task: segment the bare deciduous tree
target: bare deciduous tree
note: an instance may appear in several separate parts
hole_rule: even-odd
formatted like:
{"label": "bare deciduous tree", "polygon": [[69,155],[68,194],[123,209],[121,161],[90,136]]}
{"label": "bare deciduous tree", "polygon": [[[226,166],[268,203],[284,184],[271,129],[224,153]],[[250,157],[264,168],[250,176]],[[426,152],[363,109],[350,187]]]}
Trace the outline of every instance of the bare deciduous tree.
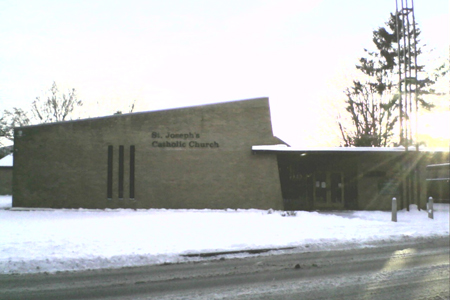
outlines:
{"label": "bare deciduous tree", "polygon": [[13,107],[13,110],[4,110],[2,117],[0,119],[0,145],[3,145],[2,140],[6,140],[13,141],[14,137],[14,128],[34,124],[56,122],[65,121],[71,118],[71,115],[75,108],[83,105],[82,101],[77,99],[75,89],[71,89],[67,94],[60,93],[55,82],[54,81],[48,95],[45,100],[39,97],[36,98],[32,103],[31,112],[27,112],[20,108]]}
{"label": "bare deciduous tree", "polygon": [[[8,140],[13,141],[14,137],[14,127],[19,127],[28,125],[32,124],[26,112],[19,108],[13,107],[12,111],[6,110],[3,112],[3,116],[0,119],[0,137]],[[1,140],[0,143],[1,145]]]}
{"label": "bare deciduous tree", "polygon": [[64,121],[69,117],[76,107],[83,105],[83,102],[77,98],[76,94],[75,89],[71,89],[67,94],[59,92],[58,87],[54,81],[50,90],[50,94],[45,100],[38,97],[33,101],[31,110],[35,118],[41,123],[59,122]]}

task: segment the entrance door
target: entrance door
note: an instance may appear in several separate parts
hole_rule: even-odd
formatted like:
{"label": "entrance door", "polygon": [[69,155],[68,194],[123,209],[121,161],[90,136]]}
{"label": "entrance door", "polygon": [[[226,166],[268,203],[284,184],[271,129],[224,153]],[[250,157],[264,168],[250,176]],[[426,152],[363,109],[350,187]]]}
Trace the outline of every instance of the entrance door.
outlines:
{"label": "entrance door", "polygon": [[330,174],[330,182],[331,194],[330,192],[331,199],[330,199],[332,204],[343,204],[343,174],[341,173],[335,173],[335,172]]}
{"label": "entrance door", "polygon": [[342,172],[316,172],[314,175],[314,205],[316,208],[335,209],[340,209],[344,207],[344,177]]}
{"label": "entrance door", "polygon": [[314,178],[315,185],[314,190],[314,202],[319,204],[323,204],[327,203],[327,174],[324,172],[316,172]]}

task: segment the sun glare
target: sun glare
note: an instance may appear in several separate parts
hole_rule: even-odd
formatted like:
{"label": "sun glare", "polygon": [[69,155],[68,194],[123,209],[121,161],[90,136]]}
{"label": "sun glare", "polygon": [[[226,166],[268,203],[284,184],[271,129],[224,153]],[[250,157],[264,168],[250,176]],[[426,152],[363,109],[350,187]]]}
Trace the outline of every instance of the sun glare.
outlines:
{"label": "sun glare", "polygon": [[427,147],[449,147],[450,137],[450,111],[441,111],[427,114],[423,116],[419,119],[419,140],[424,141]]}

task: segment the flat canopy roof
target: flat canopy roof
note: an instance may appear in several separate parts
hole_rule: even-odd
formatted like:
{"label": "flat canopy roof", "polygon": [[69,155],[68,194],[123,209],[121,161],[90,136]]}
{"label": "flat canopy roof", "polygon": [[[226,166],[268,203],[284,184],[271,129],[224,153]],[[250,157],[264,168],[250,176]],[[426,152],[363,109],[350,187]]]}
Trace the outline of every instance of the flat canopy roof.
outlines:
{"label": "flat canopy roof", "polygon": [[[314,148],[298,147],[292,147],[282,144],[277,145],[256,145],[252,146],[252,151],[259,152],[287,153],[290,152],[343,152],[373,152],[377,153],[384,152],[393,152],[398,153],[405,152],[406,148],[402,146],[398,147],[318,147]],[[447,152],[450,150],[436,149],[419,149],[420,152]],[[408,147],[408,151],[417,151],[415,146]]]}
{"label": "flat canopy roof", "polygon": [[443,163],[441,164],[432,164],[427,166],[427,167],[432,168],[440,168],[440,167],[444,168],[446,167],[450,167],[450,163]]}

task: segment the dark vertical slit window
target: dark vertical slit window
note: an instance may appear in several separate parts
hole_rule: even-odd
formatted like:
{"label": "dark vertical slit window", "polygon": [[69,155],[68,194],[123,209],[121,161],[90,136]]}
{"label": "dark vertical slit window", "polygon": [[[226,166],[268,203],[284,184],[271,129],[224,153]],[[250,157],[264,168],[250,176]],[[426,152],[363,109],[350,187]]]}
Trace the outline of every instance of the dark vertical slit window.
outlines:
{"label": "dark vertical slit window", "polygon": [[118,197],[119,199],[123,199],[124,189],[124,147],[125,146],[121,145],[119,147],[119,171],[118,178],[119,182],[118,189]]}
{"label": "dark vertical slit window", "polygon": [[112,189],[113,177],[113,146],[108,146],[108,151],[107,170],[107,197],[108,199],[112,199],[112,193],[113,187]]}
{"label": "dark vertical slit window", "polygon": [[130,190],[129,191],[129,195],[130,199],[134,199],[135,197],[135,146],[133,145],[131,146],[130,147],[130,171],[129,186]]}

